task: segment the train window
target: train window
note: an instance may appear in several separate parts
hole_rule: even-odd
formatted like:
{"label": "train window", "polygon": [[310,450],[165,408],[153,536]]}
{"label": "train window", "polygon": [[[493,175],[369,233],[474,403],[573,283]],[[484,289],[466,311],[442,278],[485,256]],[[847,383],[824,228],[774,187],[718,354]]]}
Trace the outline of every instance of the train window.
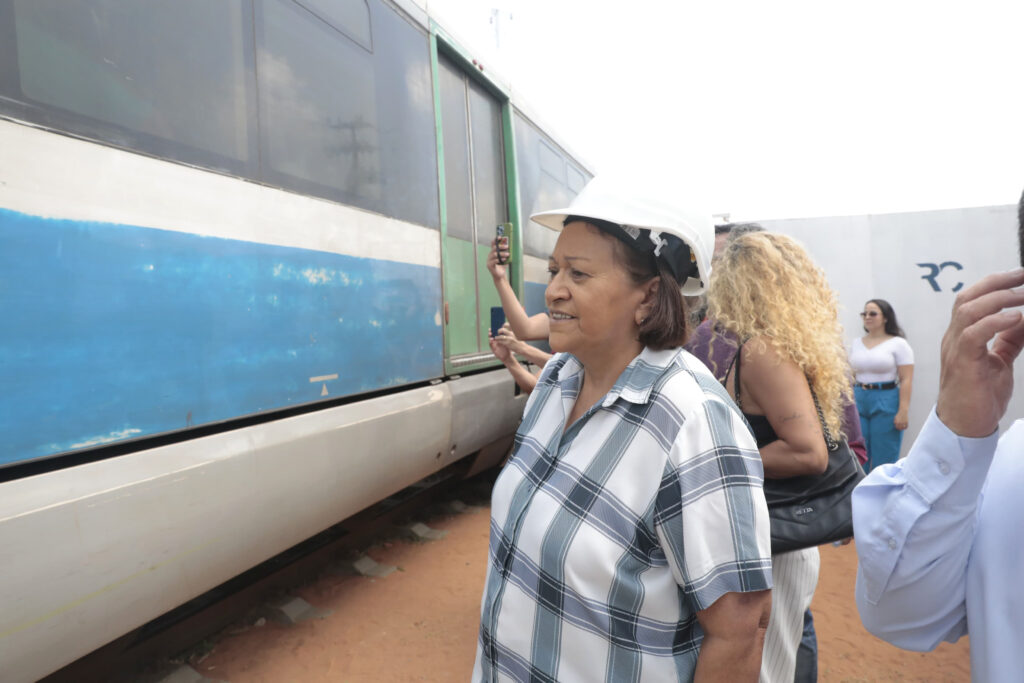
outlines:
{"label": "train window", "polygon": [[374,51],[370,53],[292,0],[263,0],[258,25],[257,65],[264,174],[267,181],[435,228],[439,227],[436,148],[428,44],[427,37],[392,10],[378,1],[370,4]]}
{"label": "train window", "polygon": [[359,44],[368,50],[372,51],[372,44],[369,8],[365,0],[295,0],[299,3]]}
{"label": "train window", "polygon": [[570,163],[567,167],[567,184],[569,189],[574,195],[580,193],[587,182],[583,172]]}
{"label": "train window", "polygon": [[9,13],[14,25],[16,76],[3,78],[4,94],[25,105],[30,119],[147,152],[179,159],[224,166],[203,156],[209,154],[242,162],[250,156],[247,65],[246,58],[247,13],[241,0],[179,0],[169,3],[123,0],[8,0],[0,14]]}
{"label": "train window", "polygon": [[565,161],[561,154],[542,138],[537,142],[539,142],[538,152],[541,169],[560,185],[567,185],[566,180]]}
{"label": "train window", "polygon": [[496,224],[505,222],[507,216],[502,128],[501,123],[501,105],[475,82],[470,82],[469,96],[473,150],[473,171],[476,208],[477,242],[488,245],[493,238],[493,228]]}
{"label": "train window", "polygon": [[472,196],[470,172],[466,78],[454,65],[442,58],[439,63],[445,178],[445,188],[447,219],[447,235],[467,240],[472,240]]}
{"label": "train window", "polygon": [[524,238],[524,249],[527,254],[544,259],[548,258],[557,239],[557,233],[530,220],[532,213],[566,206],[590,177],[573,165],[549,138],[517,111],[514,116],[515,143],[517,155],[521,210],[521,227]]}
{"label": "train window", "polygon": [[383,213],[436,229],[440,228],[439,207],[437,144],[429,38],[395,10],[381,2],[370,2],[375,37],[374,42],[375,78],[379,103],[378,122],[381,132],[381,158],[384,193]]}
{"label": "train window", "polygon": [[345,39],[290,1],[273,0],[263,4],[263,40],[257,51],[262,142],[266,161],[273,171],[317,184],[372,205],[377,203],[381,194],[376,99],[372,70],[372,56]]}

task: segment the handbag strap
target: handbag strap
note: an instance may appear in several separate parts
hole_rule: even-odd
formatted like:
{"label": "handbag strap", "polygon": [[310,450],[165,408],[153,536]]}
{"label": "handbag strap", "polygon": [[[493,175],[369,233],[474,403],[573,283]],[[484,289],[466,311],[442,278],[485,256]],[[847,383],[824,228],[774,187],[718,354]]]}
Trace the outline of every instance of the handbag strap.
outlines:
{"label": "handbag strap", "polygon": [[740,397],[740,371],[741,365],[740,356],[745,341],[739,343],[739,345],[730,363],[723,381],[727,383],[728,377],[734,366],[735,367],[734,386],[734,401],[742,413],[742,405]]}
{"label": "handbag strap", "polygon": [[[838,440],[833,437],[826,423],[820,403],[808,377],[807,380],[808,384],[821,426],[828,451],[834,451],[839,445]],[[742,405],[740,397],[740,386],[741,354],[745,341],[742,341],[739,345],[726,373],[725,378],[726,383],[731,370],[735,367],[734,384],[734,399],[737,406],[742,413]]]}
{"label": "handbag strap", "polygon": [[832,451],[839,447],[839,442],[832,436],[824,418],[823,412],[816,394],[810,384],[808,379],[808,385],[811,391],[812,396],[822,429],[828,450]]}

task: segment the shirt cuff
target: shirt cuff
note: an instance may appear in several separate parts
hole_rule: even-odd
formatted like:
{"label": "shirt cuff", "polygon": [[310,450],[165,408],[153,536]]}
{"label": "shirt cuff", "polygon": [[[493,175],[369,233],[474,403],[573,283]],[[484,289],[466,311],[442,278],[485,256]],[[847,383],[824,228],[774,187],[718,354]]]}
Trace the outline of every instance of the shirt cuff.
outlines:
{"label": "shirt cuff", "polygon": [[982,488],[998,443],[998,431],[986,437],[979,438],[961,437],[952,432],[938,417],[933,407],[903,465],[907,480],[929,505],[946,506],[957,506],[975,503]]}

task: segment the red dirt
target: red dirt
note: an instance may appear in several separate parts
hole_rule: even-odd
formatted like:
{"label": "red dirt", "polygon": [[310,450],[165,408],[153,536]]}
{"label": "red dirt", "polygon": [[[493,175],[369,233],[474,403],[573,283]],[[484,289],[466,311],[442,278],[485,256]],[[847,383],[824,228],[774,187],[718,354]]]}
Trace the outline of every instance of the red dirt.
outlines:
{"label": "red dirt", "polygon": [[[325,618],[287,627],[269,623],[224,636],[196,669],[207,677],[234,683],[468,681],[472,670],[487,549],[489,514],[486,508],[472,508],[464,513],[432,519],[429,526],[449,531],[447,537],[432,543],[388,542],[367,551],[376,561],[401,569],[384,578],[326,577],[296,591],[314,606],[334,612]],[[860,624],[853,598],[856,557],[853,545],[840,548],[822,547],[821,579],[812,605],[819,639],[819,680],[827,682],[895,681],[969,681],[968,641],[943,645],[930,654],[901,651],[869,635]]]}

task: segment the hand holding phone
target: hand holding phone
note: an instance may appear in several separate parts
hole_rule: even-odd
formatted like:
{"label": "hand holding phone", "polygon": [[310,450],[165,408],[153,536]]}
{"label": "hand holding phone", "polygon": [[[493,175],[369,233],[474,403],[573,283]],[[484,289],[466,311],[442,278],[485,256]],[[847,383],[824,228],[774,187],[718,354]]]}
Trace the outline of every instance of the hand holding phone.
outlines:
{"label": "hand holding phone", "polygon": [[497,258],[497,263],[500,265],[504,265],[508,259],[502,257],[503,242],[505,242],[505,224],[498,224],[496,227],[496,235],[495,246]]}
{"label": "hand holding phone", "polygon": [[498,338],[498,332],[505,323],[505,316],[503,308],[499,306],[490,308],[491,315],[490,328],[490,333],[492,338]]}

